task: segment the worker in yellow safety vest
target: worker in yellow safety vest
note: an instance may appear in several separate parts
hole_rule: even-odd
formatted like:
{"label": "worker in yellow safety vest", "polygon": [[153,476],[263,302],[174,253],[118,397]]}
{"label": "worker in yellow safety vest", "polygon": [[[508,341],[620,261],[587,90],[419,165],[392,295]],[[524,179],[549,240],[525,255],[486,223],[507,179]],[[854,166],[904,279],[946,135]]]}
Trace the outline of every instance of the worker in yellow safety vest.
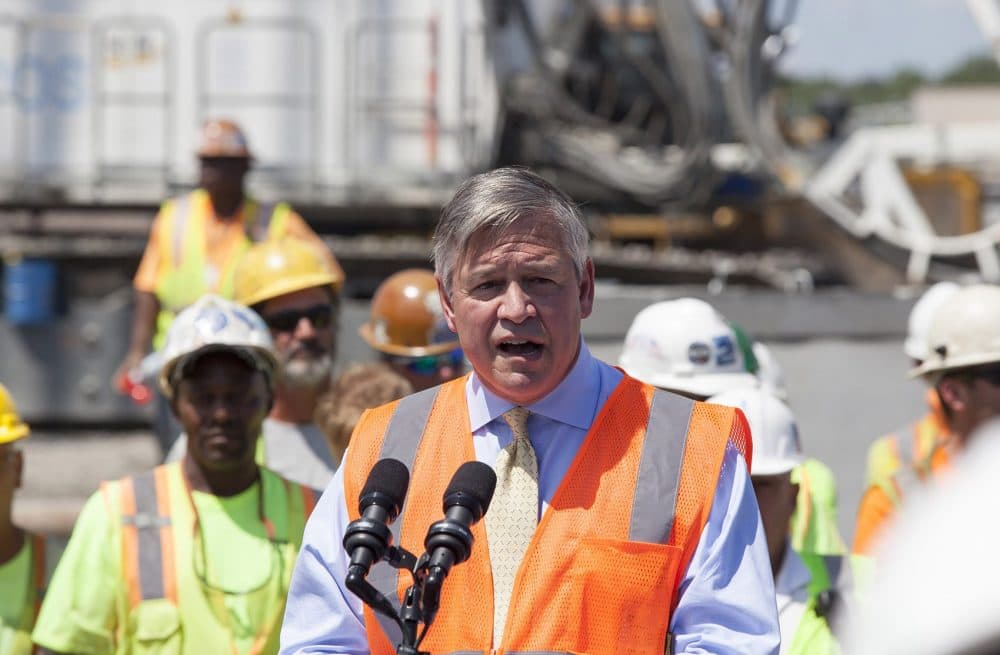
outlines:
{"label": "worker in yellow safety vest", "polygon": [[[768,388],[781,397],[787,397],[783,375],[777,362],[763,344],[752,340],[738,324],[728,320],[709,303],[696,298],[681,298],[655,303],[641,310],[634,319],[627,333],[620,363],[627,373],[649,384],[699,400],[731,390]],[[806,458],[793,470],[792,477],[799,490],[797,508],[789,525],[793,548],[821,555],[840,555],[848,550],[839,532],[836,483],[832,471],[817,458]]]}
{"label": "worker in yellow safety vest", "polygon": [[45,543],[42,535],[32,535],[15,525],[12,520],[12,505],[15,492],[21,485],[24,461],[22,452],[18,448],[20,442],[31,434],[29,426],[21,420],[10,394],[4,385],[0,384],[0,655],[28,655],[33,651],[30,636],[44,592],[45,578]]}
{"label": "worker in yellow safety vest", "polygon": [[[857,514],[853,551],[859,553],[870,553],[882,530],[902,501],[904,490],[909,479],[925,479],[950,466],[956,443],[937,389],[932,387],[925,391],[925,401],[929,410],[923,417],[876,440],[869,448],[867,458],[865,491]],[[945,281],[931,286],[914,305],[909,315],[907,335],[903,345],[904,352],[915,368],[921,366],[931,353],[928,341],[931,324],[937,311],[961,289],[957,284]]]}
{"label": "worker in yellow safety vest", "polygon": [[792,516],[797,512],[801,489],[794,472],[806,462],[796,421],[788,406],[767,389],[736,389],[711,397],[708,402],[740,408],[750,424],[753,443],[753,471],[751,477],[761,514],[773,572],[781,636],[780,655],[838,655],[841,651],[836,630],[845,605],[853,601],[859,584],[863,585],[870,575],[871,563],[866,557],[811,552],[797,549],[790,533]]}
{"label": "worker in yellow safety vest", "polygon": [[55,573],[32,636],[43,651],[84,655],[173,653],[179,655],[207,653],[254,655],[277,653],[280,623],[291,573],[306,521],[316,500],[315,493],[255,464],[255,449],[261,426],[273,399],[276,359],[267,327],[251,309],[209,294],[179,313],[168,334],[159,382],[190,439],[184,460],[103,485],[86,503]]}
{"label": "worker in yellow safety vest", "polygon": [[[134,305],[130,344],[126,355],[116,374],[116,384],[123,389],[129,376],[139,377],[140,363],[150,348],[161,350],[171,321],[179,311],[208,292],[233,299],[235,269],[252,243],[286,235],[312,242],[323,256],[330,271],[343,280],[343,272],[335,258],[304,220],[285,202],[269,203],[258,202],[247,195],[243,184],[253,161],[245,136],[239,126],[229,120],[209,120],[203,126],[197,153],[200,163],[199,188],[187,194],[166,200],[153,222],[148,242],[134,280]],[[170,425],[168,405],[161,399],[158,405],[158,437],[165,452],[177,435],[176,425]]]}

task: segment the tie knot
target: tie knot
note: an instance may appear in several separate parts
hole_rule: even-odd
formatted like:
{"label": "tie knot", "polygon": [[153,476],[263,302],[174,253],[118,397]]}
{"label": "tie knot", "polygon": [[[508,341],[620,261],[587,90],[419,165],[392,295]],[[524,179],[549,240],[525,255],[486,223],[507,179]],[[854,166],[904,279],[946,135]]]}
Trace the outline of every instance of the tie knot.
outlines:
{"label": "tie knot", "polygon": [[527,422],[530,411],[523,407],[514,407],[503,414],[504,418],[510,427],[513,433],[514,439],[528,439]]}

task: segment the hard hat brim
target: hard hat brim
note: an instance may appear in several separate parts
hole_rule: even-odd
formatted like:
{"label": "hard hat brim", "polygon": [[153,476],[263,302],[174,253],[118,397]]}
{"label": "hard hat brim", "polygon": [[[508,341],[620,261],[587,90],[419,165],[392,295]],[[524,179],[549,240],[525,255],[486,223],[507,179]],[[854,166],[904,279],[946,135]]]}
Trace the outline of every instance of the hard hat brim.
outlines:
{"label": "hard hat brim", "polygon": [[249,307],[256,305],[279,296],[315,287],[321,287],[330,286],[335,293],[339,292],[343,282],[342,277],[329,272],[306,275],[291,276],[285,279],[276,281],[258,290],[254,293],[244,298],[236,298],[237,301]]}
{"label": "hard hat brim", "polygon": [[759,456],[755,455],[752,461],[752,469],[750,473],[752,477],[757,476],[765,476],[778,475],[789,473],[805,461],[804,455],[781,457],[768,457],[763,455]]}
{"label": "hard hat brim", "polygon": [[175,390],[173,385],[178,368],[182,375],[184,369],[189,367],[199,359],[211,353],[224,352],[233,354],[247,363],[250,367],[263,373],[269,378],[269,386],[273,389],[274,379],[278,369],[278,362],[274,354],[267,349],[250,346],[240,346],[213,343],[208,344],[166,363],[161,370],[158,381],[161,390],[167,398],[172,398]]}
{"label": "hard hat brim", "polygon": [[361,325],[358,332],[368,345],[378,351],[394,356],[417,357],[432,356],[446,353],[461,347],[458,340],[456,340],[432,344],[425,346],[416,346],[410,347],[381,342],[376,339],[374,327],[370,321]]}
{"label": "hard hat brim", "polygon": [[730,390],[760,388],[760,381],[753,374],[741,372],[702,374],[687,376],[664,374],[647,374],[643,372],[634,372],[625,367],[626,372],[631,376],[643,382],[659,388],[707,397],[713,396]]}
{"label": "hard hat brim", "polygon": [[1000,353],[995,354],[981,354],[950,358],[949,361],[942,361],[933,359],[925,361],[921,365],[910,370],[908,374],[908,378],[916,378],[925,376],[934,373],[943,373],[955,370],[983,365],[1000,363]]}
{"label": "hard hat brim", "polygon": [[30,429],[28,425],[24,423],[20,423],[11,428],[0,432],[0,444],[12,443],[28,437],[30,434]]}

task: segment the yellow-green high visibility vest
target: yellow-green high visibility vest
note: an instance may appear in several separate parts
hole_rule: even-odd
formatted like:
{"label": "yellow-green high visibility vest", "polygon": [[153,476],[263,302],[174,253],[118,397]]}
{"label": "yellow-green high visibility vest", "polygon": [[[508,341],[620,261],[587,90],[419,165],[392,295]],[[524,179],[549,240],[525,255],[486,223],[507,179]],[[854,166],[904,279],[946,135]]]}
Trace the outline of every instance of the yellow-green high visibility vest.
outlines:
{"label": "yellow-green high visibility vest", "polygon": [[234,636],[237,620],[225,603],[227,591],[216,589],[207,579],[211,564],[205,560],[204,544],[195,523],[197,515],[179,462],[101,486],[106,505],[117,512],[124,587],[117,613],[117,655],[189,655],[214,652],[224,655],[267,655],[277,653],[280,628],[290,578],[306,521],[316,503],[316,492],[261,468],[259,486],[262,519],[272,537],[256,541],[272,560],[270,577],[250,588],[232,592],[234,596],[252,596],[260,620],[252,625],[238,626],[247,636],[240,642]]}
{"label": "yellow-green high visibility vest", "polygon": [[160,305],[153,345],[158,350],[163,346],[167,331],[177,313],[208,292],[213,292],[225,298],[232,298],[234,294],[234,274],[240,260],[252,243],[284,236],[291,209],[287,203],[263,204],[247,198],[242,209],[245,237],[215,280],[207,280],[206,235],[207,210],[210,205],[207,192],[200,189],[165,202],[161,208],[159,243],[168,269],[160,278],[155,293]]}
{"label": "yellow-green high visibility vest", "polygon": [[796,551],[824,555],[841,555],[847,553],[847,547],[839,531],[836,482],[832,471],[824,464],[818,460],[809,458],[792,471],[792,481],[800,486],[795,509],[790,524],[791,547]]}
{"label": "yellow-green high visibility vest", "polygon": [[46,570],[44,537],[37,535],[26,535],[30,552],[30,574],[27,590],[4,590],[3,593],[24,593],[25,597],[24,609],[17,625],[5,625],[4,621],[0,620],[0,655],[31,655],[33,651],[31,633],[44,596]]}
{"label": "yellow-green high visibility vest", "polygon": [[841,655],[840,644],[831,627],[831,615],[840,611],[843,604],[857,599],[866,589],[872,573],[872,562],[870,558],[856,555],[833,556],[808,553],[798,553],[811,575],[808,591],[809,596],[806,608],[791,640],[788,655]]}

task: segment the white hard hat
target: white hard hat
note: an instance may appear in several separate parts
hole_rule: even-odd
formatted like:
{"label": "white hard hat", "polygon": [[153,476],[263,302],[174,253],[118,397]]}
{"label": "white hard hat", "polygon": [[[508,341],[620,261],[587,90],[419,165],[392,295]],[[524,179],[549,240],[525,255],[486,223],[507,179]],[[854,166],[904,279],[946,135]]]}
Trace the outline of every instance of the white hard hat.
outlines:
{"label": "white hard hat", "polygon": [[750,426],[753,445],[752,466],[752,475],[776,475],[790,472],[804,460],[797,424],[791,410],[779,399],[767,390],[761,389],[741,389],[728,391],[709,398],[707,402],[740,408],[744,413]]}
{"label": "white hard hat", "polygon": [[770,392],[783,401],[787,401],[787,389],[783,369],[769,348],[763,342],[755,341],[752,346],[753,353],[757,361],[758,367],[756,375],[762,387]]}
{"label": "white hard hat", "polygon": [[992,363],[1000,362],[1000,285],[979,284],[960,289],[938,308],[934,315],[928,334],[928,354],[922,365],[910,371],[912,376],[917,376]]}
{"label": "white hard hat", "polygon": [[957,283],[945,281],[937,283],[926,290],[912,307],[908,321],[908,332],[903,347],[905,354],[912,359],[923,362],[930,354],[927,339],[931,324],[936,311],[961,288]]}
{"label": "white hard hat", "polygon": [[757,377],[747,371],[745,359],[737,335],[721,315],[709,304],[695,298],[683,298],[675,300],[659,302],[645,308],[636,315],[627,333],[624,347],[619,362],[628,374],[648,384],[658,387],[706,397],[729,389],[758,387]]}
{"label": "white hard hat", "polygon": [[277,364],[269,329],[258,314],[246,307],[215,295],[206,295],[179,313],[170,326],[163,349],[163,364],[159,376],[159,386],[167,398],[172,397],[177,380],[185,367],[203,354],[221,350],[234,352],[254,368],[264,373],[268,386],[272,386]]}

